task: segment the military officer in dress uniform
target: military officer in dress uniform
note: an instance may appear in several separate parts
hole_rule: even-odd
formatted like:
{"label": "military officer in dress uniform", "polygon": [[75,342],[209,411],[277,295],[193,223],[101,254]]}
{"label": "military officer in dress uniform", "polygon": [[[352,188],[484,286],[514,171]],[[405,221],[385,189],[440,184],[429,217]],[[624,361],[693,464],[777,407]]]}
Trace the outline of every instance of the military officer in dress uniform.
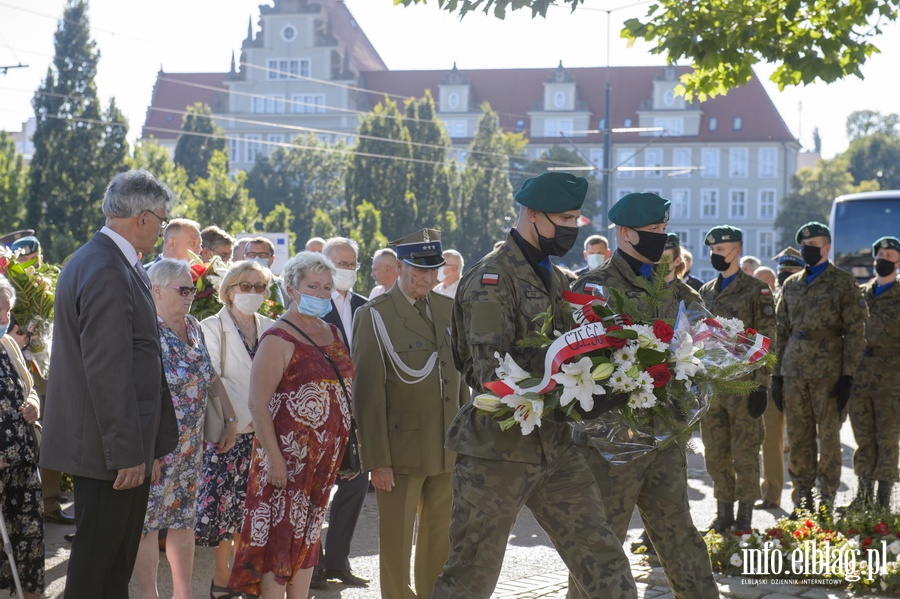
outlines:
{"label": "military officer in dress uniform", "polygon": [[782,287],[787,278],[793,274],[802,270],[806,266],[799,251],[792,247],[788,246],[773,257],[777,265],[776,276],[777,285],[776,286],[776,302]]}
{"label": "military officer in dress uniform", "polygon": [[[717,504],[717,515],[710,528],[721,534],[732,528],[739,531],[750,530],[754,504],[760,497],[760,478],[759,455],[764,430],[761,418],[768,404],[769,371],[758,368],[748,379],[759,383],[760,387],[748,395],[721,395],[700,422],[707,470],[713,481],[713,489]],[[744,325],[772,338],[775,328],[775,306],[771,290],[766,283],[746,273],[739,265],[743,246],[741,229],[726,225],[711,228],[705,238],[705,244],[710,247],[711,265],[720,273],[717,278],[704,284],[701,288],[700,293],[708,310],[717,316],[740,319]],[[737,518],[734,511],[734,501],[738,502]]]}
{"label": "military officer in dress uniform", "polygon": [[[857,445],[854,457],[854,470],[858,477],[858,492],[851,506],[865,509],[875,504],[885,508],[889,507],[892,488],[897,479],[900,438],[900,391],[900,291],[897,271],[900,266],[900,240],[896,237],[882,237],[873,246],[876,276],[861,288],[869,313],[866,328],[866,345],[854,378],[852,397],[849,407],[849,415]],[[877,495],[874,486],[878,482]]]}
{"label": "military officer in dress uniform", "polygon": [[[351,351],[358,371],[353,383],[354,411],[357,421],[362,463],[376,489],[380,529],[380,579],[382,596],[399,599],[429,598],[449,552],[448,536],[451,508],[450,476],[456,454],[444,448],[444,437],[459,408],[469,400],[469,389],[454,366],[451,345],[451,299],[433,292],[438,268],[444,264],[439,231],[425,229],[393,242],[399,261],[399,280],[385,293],[373,299],[355,312]],[[415,593],[410,584],[410,560],[414,535],[416,539]]]}
{"label": "military officer in dress uniform", "polygon": [[821,505],[827,510],[831,510],[840,481],[841,455],[839,431],[844,411],[850,398],[853,381],[865,344],[866,305],[853,276],[831,264],[828,259],[831,237],[827,225],[811,221],[800,228],[795,236],[807,268],[787,278],[777,303],[776,362],[772,382],[772,399],[785,412],[790,449],[789,470],[793,485],[794,518],[802,509],[814,511],[813,488],[818,478]]}
{"label": "military officer in dress uniform", "polygon": [[[589,443],[589,439],[579,432],[574,439],[588,460],[602,492],[608,519],[621,542],[625,541],[633,509],[637,506],[650,540],[664,568],[665,574],[674,596],[680,599],[717,599],[719,595],[713,576],[706,546],[692,519],[687,494],[686,460],[684,450],[676,443],[663,450],[653,451],[624,465],[611,466]],[[617,249],[611,260],[577,280],[574,286],[576,292],[588,293],[597,286],[615,288],[640,305],[645,303],[647,293],[640,279],[651,278],[654,263],[658,262],[665,249],[670,202],[652,193],[632,193],[624,196],[609,210],[609,220],[616,225]],[[677,316],[678,304],[674,294],[667,294],[652,316],[672,320]]]}
{"label": "military officer in dress uniform", "polygon": [[[547,418],[527,436],[515,427],[504,432],[492,415],[480,413],[470,401],[459,411],[448,433],[446,447],[459,453],[452,477],[453,509],[450,530],[450,556],[436,585],[433,598],[490,598],[498,579],[508,538],[520,510],[527,506],[553,542],[573,576],[576,596],[595,598],[637,597],[628,559],[606,520],[601,494],[583,456],[573,448],[569,425]],[[549,261],[550,256],[562,256],[573,246],[577,235],[576,222],[587,191],[587,180],[568,173],[552,172],[528,179],[514,197],[521,206],[518,221],[506,239],[462,277],[453,308],[453,351],[455,364],[476,392],[483,391],[482,383],[497,379],[498,358],[509,354],[518,365],[532,373],[543,373],[545,350],[517,346],[517,342],[542,326],[532,319],[554,306],[554,328],[564,330],[562,291],[568,287],[565,275]]]}
{"label": "military officer in dress uniform", "polygon": [[686,266],[682,257],[682,251],[679,237],[673,233],[669,233],[667,237],[663,255],[663,258],[668,260],[668,273],[665,278],[666,281],[678,301],[683,301],[686,307],[690,306],[691,304],[702,305],[701,295],[681,279],[686,270]]}

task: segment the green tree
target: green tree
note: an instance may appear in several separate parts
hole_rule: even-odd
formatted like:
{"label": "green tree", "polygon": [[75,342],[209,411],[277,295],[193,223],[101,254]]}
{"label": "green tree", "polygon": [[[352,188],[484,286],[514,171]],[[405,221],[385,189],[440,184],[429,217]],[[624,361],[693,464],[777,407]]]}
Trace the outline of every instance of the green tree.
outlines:
{"label": "green tree", "polygon": [[844,154],[847,160],[850,173],[853,177],[854,183],[858,184],[864,181],[877,180],[880,189],[900,189],[900,136],[896,133],[884,133],[879,131],[853,140]]}
{"label": "green tree", "polygon": [[319,237],[326,239],[333,237],[337,235],[337,229],[328,212],[320,208],[316,208],[312,222],[312,225],[309,237]]}
{"label": "green tree", "polygon": [[278,204],[262,219],[262,232],[289,232],[288,253],[291,257],[294,253],[293,247],[296,247],[296,235],[291,229],[294,216],[290,210],[283,204]]}
{"label": "green tree", "polygon": [[796,245],[795,234],[802,225],[811,221],[827,222],[831,204],[834,198],[844,194],[878,190],[878,183],[874,181],[865,181],[855,185],[846,157],[840,157],[830,160],[819,160],[815,167],[802,169],[792,177],[792,192],[783,199],[781,208],[775,222],[775,227],[778,232],[780,247]]}
{"label": "green tree", "polygon": [[180,217],[196,219],[196,201],[188,183],[187,175],[183,167],[174,163],[166,149],[160,146],[154,138],[146,140],[138,140],[135,145],[132,157],[127,160],[127,166],[131,169],[142,169],[151,172],[161,181],[170,187],[175,194],[176,200],[169,212],[172,217]]}
{"label": "green tree", "polygon": [[195,218],[203,227],[214,224],[233,234],[255,231],[260,219],[256,203],[250,196],[245,186],[246,173],[239,171],[233,178],[229,176],[227,168],[227,157],[224,152],[216,151],[211,158],[209,169],[209,176],[197,180],[191,187],[195,202]]}
{"label": "green tree", "polygon": [[123,170],[128,152],[126,140],[127,123],[113,101],[105,112],[98,99],[95,79],[99,54],[90,36],[87,2],[83,0],[68,0],[54,38],[55,52],[53,63],[33,100],[37,125],[33,140],[35,150],[30,169],[30,185],[27,209],[27,220],[36,230],[49,261],[60,261],[89,239],[104,221],[100,208],[106,186],[115,174]]}
{"label": "green tree", "polygon": [[466,257],[473,263],[489,252],[497,241],[502,240],[514,222],[516,216],[509,177],[508,139],[500,129],[498,116],[486,102],[482,107],[482,115],[479,120],[476,133],[470,146],[464,169],[461,176],[460,227],[466,242]]}
{"label": "green tree", "polygon": [[349,218],[353,221],[358,215],[357,208],[367,201],[379,208],[385,234],[392,240],[409,233],[410,225],[417,222],[417,210],[415,198],[410,189],[413,161],[410,132],[405,124],[396,102],[386,99],[363,118],[358,129],[358,137],[353,153],[347,179],[347,191]]}
{"label": "green tree", "polygon": [[177,141],[174,156],[174,162],[184,168],[187,174],[189,184],[209,175],[209,165],[215,152],[226,152],[225,130],[215,124],[209,105],[198,102],[188,108],[183,120],[182,132]]}
{"label": "green tree", "polygon": [[380,211],[370,202],[364,201],[357,208],[353,226],[349,231],[349,237],[359,242],[359,257],[360,267],[355,288],[357,293],[367,296],[373,286],[373,280],[371,276],[371,257],[376,250],[386,247],[388,240],[381,231],[382,220]]}
{"label": "green tree", "polygon": [[[621,37],[655,43],[654,53],[663,55],[669,65],[690,61],[695,71],[681,78],[687,95],[701,99],[720,94],[751,80],[754,65],[764,61],[778,66],[770,78],[782,89],[816,80],[831,82],[850,75],[861,77],[860,68],[872,54],[879,51],[872,41],[886,23],[897,20],[897,0],[821,0],[817,1],[797,0],[710,0],[686,3],[682,0],[656,0],[649,5],[645,18],[627,20]],[[549,5],[568,5],[575,11],[585,0],[436,0],[443,9],[463,15],[479,9],[503,19],[508,10],[527,9],[535,16],[545,16]],[[395,4],[425,3],[429,0],[395,0]]]}
{"label": "green tree", "polygon": [[312,134],[308,134],[295,139],[291,148],[279,148],[267,157],[260,157],[247,177],[247,188],[251,197],[255,199],[261,212],[268,213],[279,203],[284,205],[293,215],[291,230],[301,244],[314,235],[312,228],[317,209],[326,212],[332,221],[339,221],[340,210],[345,206],[345,185],[349,160],[348,147],[342,142],[327,144]]}
{"label": "green tree", "polygon": [[24,216],[28,185],[28,168],[21,153],[17,151],[15,143],[9,134],[4,131],[0,131],[0,231],[8,232],[21,228]]}
{"label": "green tree", "polygon": [[847,118],[846,123],[847,138],[851,141],[876,133],[880,133],[890,135],[897,135],[897,126],[900,121],[900,117],[896,114],[882,115],[880,112],[871,110],[853,111]]}

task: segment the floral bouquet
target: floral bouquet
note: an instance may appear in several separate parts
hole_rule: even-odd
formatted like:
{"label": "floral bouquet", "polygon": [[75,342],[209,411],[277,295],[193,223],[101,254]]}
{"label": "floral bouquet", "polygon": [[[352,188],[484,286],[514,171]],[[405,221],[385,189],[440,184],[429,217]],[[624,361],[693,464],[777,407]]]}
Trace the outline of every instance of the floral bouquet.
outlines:
{"label": "floral bouquet", "polygon": [[[639,307],[613,289],[609,298],[566,292],[562,295],[571,308],[571,330],[565,333],[547,331],[553,319],[550,311],[537,317],[544,320],[541,331],[520,342],[524,346],[546,348],[544,375],[539,378],[523,370],[508,356],[496,356],[501,365],[495,370],[499,380],[484,383],[487,392],[476,397],[473,404],[483,412],[490,413],[504,430],[519,425],[523,434],[530,434],[543,418],[566,419],[611,463],[622,463],[676,441],[687,441],[691,428],[708,410],[710,398],[718,393],[748,393],[757,387],[755,382],[736,380],[775,359],[768,352],[768,339],[736,321],[714,318],[703,309],[686,310],[682,304],[675,322],[641,316]],[[661,281],[655,281],[654,293],[668,293]]]}
{"label": "floral bouquet", "polygon": [[219,257],[214,255],[209,263],[203,264],[195,264],[191,266],[191,276],[197,291],[189,313],[200,320],[217,313],[222,309],[222,304],[218,299],[218,291],[224,277],[231,266],[231,262],[225,262]]}
{"label": "floral bouquet", "polygon": [[28,343],[23,349],[23,353],[34,373],[46,379],[49,372],[53,312],[55,295],[55,287],[60,271],[56,266],[45,264],[38,265],[39,258],[35,258],[23,263],[16,262],[17,254],[13,254],[9,248],[1,248],[0,253],[0,273],[9,280],[16,292],[16,303],[11,311],[19,328],[28,338]]}

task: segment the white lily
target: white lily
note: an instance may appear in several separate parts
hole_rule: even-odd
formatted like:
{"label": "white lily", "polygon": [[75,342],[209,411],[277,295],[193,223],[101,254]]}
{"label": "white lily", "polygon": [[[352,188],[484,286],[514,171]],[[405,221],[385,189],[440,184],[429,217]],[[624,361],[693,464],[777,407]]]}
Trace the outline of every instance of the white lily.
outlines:
{"label": "white lily", "polygon": [[565,406],[574,400],[578,401],[583,410],[589,411],[594,407],[593,395],[601,395],[606,393],[603,387],[596,383],[592,377],[592,363],[590,358],[584,357],[576,363],[562,365],[562,373],[553,374],[551,378],[565,387],[560,398],[560,405]]}
{"label": "white lily", "polygon": [[477,396],[473,399],[473,405],[478,409],[489,412],[495,412],[499,410],[501,405],[501,401],[500,398],[493,394],[489,393],[484,393]]}
{"label": "white lily", "polygon": [[540,420],[544,407],[542,398],[532,399],[517,395],[507,395],[502,398],[501,402],[506,405],[514,408],[514,420],[519,423],[523,435],[528,435],[533,431],[535,426],[540,426],[541,422]]}
{"label": "white lily", "polygon": [[702,363],[694,354],[702,348],[702,343],[694,343],[691,336],[687,331],[681,330],[676,333],[670,346],[672,353],[670,360],[674,365],[675,376],[676,380],[682,380],[687,381],[699,371],[704,370]]}
{"label": "white lily", "polygon": [[530,377],[530,375],[517,364],[511,356],[507,353],[504,358],[501,358],[498,352],[494,352],[494,356],[497,360],[499,364],[495,372],[498,378],[502,380],[509,378],[518,383]]}

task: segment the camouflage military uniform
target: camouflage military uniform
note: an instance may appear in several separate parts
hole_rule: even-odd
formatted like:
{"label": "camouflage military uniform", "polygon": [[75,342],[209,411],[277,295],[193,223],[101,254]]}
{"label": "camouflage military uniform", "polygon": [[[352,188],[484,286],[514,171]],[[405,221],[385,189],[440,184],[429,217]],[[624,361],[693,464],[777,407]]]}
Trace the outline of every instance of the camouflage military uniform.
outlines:
{"label": "camouflage military uniform", "polygon": [[862,287],[862,292],[869,309],[869,316],[866,326],[866,348],[855,374],[852,396],[848,406],[850,418],[858,448],[854,456],[854,470],[859,477],[872,480],[892,482],[897,481],[898,451],[900,444],[900,282],[874,297],[874,280]]}
{"label": "camouflage military uniform", "polygon": [[[657,553],[674,596],[680,599],[702,599],[719,597],[705,544],[692,519],[687,494],[686,458],[681,447],[676,444],[662,451],[655,451],[624,465],[610,466],[596,450],[588,446],[588,438],[576,435],[575,441],[588,460],[602,493],[608,520],[621,542],[625,541],[632,514],[636,505],[650,539]],[[580,278],[572,288],[579,293],[587,282],[617,289],[639,303],[647,294],[632,269],[620,253],[616,252],[610,261]],[[677,301],[674,294],[665,297],[662,305],[658,307],[656,317],[674,319],[677,313]]]}
{"label": "camouflage military uniform", "polygon": [[[801,492],[814,487],[818,478],[823,502],[833,502],[840,480],[841,459],[840,434],[841,415],[837,409],[834,389],[841,375],[854,376],[865,345],[864,331],[867,309],[853,276],[830,264],[808,285],[806,269],[794,274],[786,280],[776,307],[777,334],[775,347],[778,360],[772,374],[784,376],[784,407],[790,445],[789,472],[794,483],[793,494],[794,506],[801,505]],[[817,455],[817,430],[819,446]]]}
{"label": "camouflage military uniform", "polygon": [[[752,418],[749,413],[747,395],[718,397],[701,421],[706,467],[713,481],[714,496],[719,501],[752,503],[760,497],[760,478],[759,455],[764,430],[761,418]],[[771,291],[766,283],[738,270],[730,284],[723,290],[719,290],[720,278],[710,281],[701,287],[700,293],[708,310],[717,316],[741,319],[745,325],[771,338],[775,330],[775,307]],[[763,387],[769,386],[769,371],[760,368],[749,376]]]}
{"label": "camouflage military uniform", "polygon": [[703,305],[703,300],[698,292],[678,278],[676,277],[673,281],[669,283],[669,287],[673,293],[677,301],[683,301],[685,306],[690,308],[691,304]]}
{"label": "camouflage military uniform", "polygon": [[[529,435],[522,435],[518,428],[502,431],[492,416],[478,413],[470,401],[460,411],[448,430],[446,448],[459,453],[452,477],[453,501],[450,535],[450,557],[436,585],[433,598],[489,598],[498,579],[508,537],[523,506],[529,507],[568,567],[582,596],[596,598],[637,597],[629,563],[605,516],[601,494],[584,459],[573,446],[568,425],[546,420]],[[521,367],[534,373],[542,372],[544,351],[516,347],[516,342],[538,326],[531,320],[554,303],[561,303],[561,292],[568,286],[563,274],[555,268],[549,292],[511,235],[500,247],[489,254],[463,276],[455,299],[453,317],[453,346],[455,364],[477,393],[483,382],[496,379],[494,352],[509,353]],[[561,320],[555,328],[564,328]]]}

